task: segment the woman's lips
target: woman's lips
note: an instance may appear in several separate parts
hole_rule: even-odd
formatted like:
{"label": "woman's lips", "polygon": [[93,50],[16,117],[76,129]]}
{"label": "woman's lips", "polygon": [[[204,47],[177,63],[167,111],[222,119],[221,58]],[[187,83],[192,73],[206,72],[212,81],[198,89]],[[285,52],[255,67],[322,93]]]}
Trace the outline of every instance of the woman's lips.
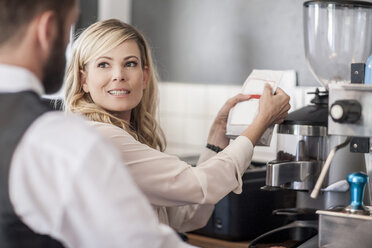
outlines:
{"label": "woman's lips", "polygon": [[130,91],[129,90],[119,89],[117,90],[110,90],[107,92],[111,95],[118,96],[126,95],[130,94]]}

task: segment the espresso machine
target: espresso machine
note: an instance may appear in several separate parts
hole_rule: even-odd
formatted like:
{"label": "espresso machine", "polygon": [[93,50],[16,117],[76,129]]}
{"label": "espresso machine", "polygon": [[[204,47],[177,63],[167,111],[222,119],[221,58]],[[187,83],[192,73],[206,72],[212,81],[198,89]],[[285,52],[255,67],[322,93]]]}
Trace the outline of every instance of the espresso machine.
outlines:
{"label": "espresso machine", "polygon": [[[269,236],[277,232],[293,230],[298,234],[303,230],[309,234],[302,237],[295,247],[309,240],[307,247],[318,247],[320,238],[316,235],[319,230],[318,216],[314,212],[320,209],[320,216],[326,215],[323,211],[334,209],[344,209],[350,202],[349,183],[346,179],[351,172],[366,171],[372,176],[372,156],[365,155],[361,147],[368,147],[367,155],[372,150],[366,142],[367,138],[372,136],[372,85],[361,85],[355,86],[351,84],[351,72],[356,80],[363,77],[360,70],[351,69],[351,64],[365,62],[372,52],[372,3],[359,1],[319,1],[306,1],[303,5],[303,18],[305,53],[308,65],[312,73],[323,89],[316,89],[311,104],[289,114],[285,121],[278,126],[277,153],[275,161],[268,162],[266,172],[266,185],[263,189],[272,190],[293,190],[297,192],[297,208],[287,212],[287,214],[296,215],[308,213],[307,219],[299,219],[285,226],[262,235],[256,239],[251,247],[263,240],[270,240]],[[341,123],[329,116],[329,110],[335,102],[345,100],[349,105],[344,108],[345,102],[341,103],[341,109],[348,109],[348,115],[352,116],[354,112],[353,104],[347,99],[361,100],[361,119],[356,120],[352,123]],[[342,121],[350,122],[352,117],[341,117]],[[340,246],[328,246],[328,242],[324,247],[342,247]],[[325,172],[326,167],[330,169]]]}

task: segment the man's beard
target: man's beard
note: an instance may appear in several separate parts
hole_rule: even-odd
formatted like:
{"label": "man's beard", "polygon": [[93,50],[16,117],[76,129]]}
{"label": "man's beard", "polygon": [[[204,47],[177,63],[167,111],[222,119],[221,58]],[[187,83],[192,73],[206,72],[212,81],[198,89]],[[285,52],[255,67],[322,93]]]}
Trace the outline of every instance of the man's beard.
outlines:
{"label": "man's beard", "polygon": [[66,60],[65,55],[65,50],[66,44],[64,44],[64,39],[63,28],[59,26],[59,31],[55,41],[52,48],[51,53],[43,69],[43,84],[46,94],[52,94],[57,92],[62,86],[64,77]]}

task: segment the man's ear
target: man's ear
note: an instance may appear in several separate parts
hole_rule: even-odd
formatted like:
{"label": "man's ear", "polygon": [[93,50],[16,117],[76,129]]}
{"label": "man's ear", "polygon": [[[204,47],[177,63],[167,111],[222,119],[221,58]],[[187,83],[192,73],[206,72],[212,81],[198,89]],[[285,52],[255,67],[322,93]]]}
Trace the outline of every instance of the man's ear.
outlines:
{"label": "man's ear", "polygon": [[82,88],[85,93],[89,93],[89,88],[87,83],[86,82],[86,72],[82,70],[79,70],[80,78],[80,80]]}
{"label": "man's ear", "polygon": [[143,79],[143,88],[144,90],[147,86],[149,77],[149,68],[148,66],[144,66],[143,71],[144,74]]}
{"label": "man's ear", "polygon": [[49,54],[57,37],[58,29],[58,23],[56,15],[56,13],[52,11],[44,11],[40,16],[38,20],[37,27],[37,36],[41,49]]}

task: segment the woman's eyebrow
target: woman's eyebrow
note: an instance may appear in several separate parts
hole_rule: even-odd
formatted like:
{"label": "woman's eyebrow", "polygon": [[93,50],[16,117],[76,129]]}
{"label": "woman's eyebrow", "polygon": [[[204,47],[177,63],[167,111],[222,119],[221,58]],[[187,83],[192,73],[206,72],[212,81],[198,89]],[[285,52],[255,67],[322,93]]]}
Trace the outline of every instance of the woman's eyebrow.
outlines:
{"label": "woman's eyebrow", "polygon": [[[127,60],[133,58],[137,59],[138,60],[140,59],[136,56],[134,55],[130,55],[128,56],[123,58],[123,60]],[[101,56],[97,58],[96,61],[100,59],[114,60],[113,59],[112,57],[105,56]]]}
{"label": "woman's eyebrow", "polygon": [[100,59],[104,59],[113,60],[113,58],[105,56],[100,56],[102,57],[98,57],[96,60],[96,61]]}
{"label": "woman's eyebrow", "polygon": [[124,60],[127,60],[132,58],[139,59],[138,57],[134,55],[132,55],[125,57]]}

